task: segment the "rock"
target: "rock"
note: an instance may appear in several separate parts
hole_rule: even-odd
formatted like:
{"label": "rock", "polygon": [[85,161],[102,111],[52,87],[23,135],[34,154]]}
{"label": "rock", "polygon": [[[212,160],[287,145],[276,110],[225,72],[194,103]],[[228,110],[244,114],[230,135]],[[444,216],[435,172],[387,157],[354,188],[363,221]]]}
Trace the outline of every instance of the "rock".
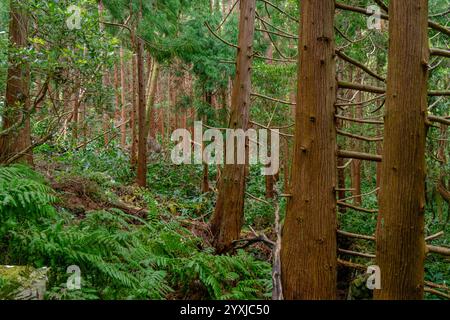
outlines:
{"label": "rock", "polygon": [[48,268],[46,267],[38,269],[28,266],[0,266],[0,300],[8,299],[19,300],[43,300],[46,290]]}

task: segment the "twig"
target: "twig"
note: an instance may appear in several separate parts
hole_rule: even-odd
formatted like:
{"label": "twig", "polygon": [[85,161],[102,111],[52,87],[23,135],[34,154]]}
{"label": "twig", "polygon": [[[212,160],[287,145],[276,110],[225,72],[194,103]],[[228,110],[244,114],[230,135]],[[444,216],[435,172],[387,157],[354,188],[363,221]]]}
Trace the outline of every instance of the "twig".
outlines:
{"label": "twig", "polygon": [[218,39],[227,45],[234,48],[238,49],[240,48],[236,45],[231,43],[224,39],[214,32],[208,22],[205,22],[205,25],[212,34]]}
{"label": "twig", "polygon": [[351,262],[344,260],[338,258],[337,260],[338,264],[343,266],[359,270],[366,270],[367,268],[366,266],[359,264]]}
{"label": "twig", "polygon": [[278,99],[270,97],[260,94],[255,93],[251,93],[251,96],[257,97],[269,100],[275,102],[284,104],[291,105],[295,106],[297,104],[291,102]]}
{"label": "twig", "polygon": [[375,124],[383,125],[384,123],[384,121],[373,120],[367,119],[359,119],[348,117],[347,117],[340,115],[336,114],[335,117],[339,119],[348,121],[360,123]]}
{"label": "twig", "polygon": [[239,4],[239,0],[236,0],[227,14],[216,29],[216,31],[218,31],[226,21],[231,14],[234,10],[234,9],[238,2]]}
{"label": "twig", "polygon": [[362,239],[364,240],[375,241],[375,237],[373,236],[364,235],[352,233],[341,230],[337,230],[337,233],[346,237],[353,238]]}
{"label": "twig", "polygon": [[292,20],[298,23],[299,23],[299,20],[296,18],[290,15],[280,8],[274,4],[266,0],[259,0],[276,9],[277,10],[281,13],[285,15]]}
{"label": "twig", "polygon": [[339,206],[354,209],[352,210],[368,213],[378,213],[378,210],[373,209],[369,209],[360,207],[347,203],[341,201],[337,201],[337,205]]}
{"label": "twig", "polygon": [[338,248],[338,251],[345,254],[357,256],[371,259],[375,259],[377,257],[374,254],[364,253],[348,250]]}
{"label": "twig", "polygon": [[434,289],[425,287],[424,290],[424,291],[434,295],[442,297],[448,299],[450,299],[450,295],[444,293]]}
{"label": "twig", "polygon": [[261,202],[268,205],[272,205],[269,202],[263,199],[257,197],[253,195],[248,192],[246,192],[246,196],[247,195],[254,200],[257,201]]}
{"label": "twig", "polygon": [[377,79],[383,82],[387,81],[386,80],[385,78],[379,75],[360,62],[350,57],[345,54],[340,50],[336,50],[336,54],[342,59],[355,66],[359,68],[368,74]]}
{"label": "twig", "polygon": [[381,189],[379,187],[367,193],[359,195],[355,195],[350,197],[348,197],[344,199],[340,199],[340,201],[346,201],[356,198],[360,198],[360,197],[369,195],[375,193]]}
{"label": "twig", "polygon": [[336,130],[336,131],[339,135],[344,136],[351,138],[368,142],[372,142],[383,141],[384,138],[382,137],[367,137],[354,134],[343,131],[339,129]]}
{"label": "twig", "polygon": [[350,159],[349,161],[342,166],[339,166],[336,168],[340,169],[344,169],[348,167],[353,161],[353,159]]}
{"label": "twig", "polygon": [[377,96],[368,100],[361,102],[355,102],[340,104],[335,104],[336,107],[355,106],[363,106],[368,104],[379,99],[385,98],[386,95],[384,94]]}
{"label": "twig", "polygon": [[425,241],[430,241],[438,238],[444,235],[444,231],[441,231],[437,233],[429,236],[425,238]]}

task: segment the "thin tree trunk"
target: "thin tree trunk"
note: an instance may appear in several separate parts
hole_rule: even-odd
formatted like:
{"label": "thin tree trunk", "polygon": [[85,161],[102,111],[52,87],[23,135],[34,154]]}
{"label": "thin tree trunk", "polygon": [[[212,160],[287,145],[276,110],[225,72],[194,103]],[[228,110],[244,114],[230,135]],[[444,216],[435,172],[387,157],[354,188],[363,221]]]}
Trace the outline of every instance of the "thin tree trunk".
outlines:
{"label": "thin tree trunk", "polygon": [[[104,144],[106,147],[109,143],[109,135],[110,121],[110,117],[108,111],[109,110],[104,110],[103,113],[103,124],[104,140]],[[104,72],[103,77],[102,83],[103,81],[103,88],[107,88],[109,85],[109,75],[107,71]]]}
{"label": "thin tree trunk", "polygon": [[337,282],[336,229],[336,198],[334,190],[336,185],[336,138],[334,114],[334,106],[336,98],[336,87],[334,35],[334,0],[302,0],[301,11],[298,82],[299,88],[297,100],[295,144],[291,189],[292,196],[288,203],[283,234],[281,255],[283,294],[286,299],[335,299]]}
{"label": "thin tree trunk", "polygon": [[[138,84],[138,152],[137,175],[136,182],[139,187],[146,187],[147,161],[147,133],[146,129],[147,127],[146,122],[145,79],[144,56],[144,46],[143,41],[139,38],[137,38],[137,49],[136,47],[137,55],[137,62]],[[139,21],[142,17],[142,2],[140,2],[141,7],[139,13]]]}
{"label": "thin tree trunk", "polygon": [[75,91],[73,106],[73,114],[72,135],[73,139],[77,144],[78,138],[79,116],[80,110],[80,106],[82,98],[80,92],[81,90],[78,85],[78,87]]}
{"label": "thin tree trunk", "polygon": [[[201,193],[205,193],[209,192],[210,188],[209,183],[209,165],[204,162],[208,159],[202,159],[204,160],[203,165],[203,173],[202,178]],[[212,94],[209,92],[205,92],[205,102],[211,106],[212,106]],[[203,116],[202,120],[206,125],[207,121],[207,116]],[[204,150],[205,146],[204,143],[202,143],[202,155]]]}
{"label": "thin tree trunk", "polygon": [[[216,204],[215,211],[211,220],[211,228],[214,238],[213,244],[219,254],[231,249],[233,241],[239,238],[243,222],[244,197],[245,193],[245,164],[225,164],[223,171],[222,178],[219,184],[219,192]],[[251,69],[253,53],[253,43],[256,5],[254,0],[240,1],[240,13],[239,32],[237,62],[236,75],[233,87],[231,107],[231,113],[229,127],[233,129],[241,128],[245,131],[248,129],[251,86]]]}
{"label": "thin tree trunk", "polygon": [[126,112],[126,98],[125,91],[126,85],[125,72],[124,55],[124,51],[122,46],[120,49],[120,75],[121,91],[120,95],[121,101],[121,121],[123,124],[121,127],[121,144],[122,148],[125,148],[126,144],[126,130],[127,126],[125,122],[127,117]]}
{"label": "thin tree trunk", "polygon": [[[353,196],[356,196],[353,200],[355,205],[361,206],[362,202],[361,193],[362,193],[361,188],[361,169],[362,161],[358,159],[354,159],[351,164],[352,180]],[[361,105],[356,105],[355,108],[353,118],[363,119],[363,111]],[[354,148],[351,150],[363,151],[363,144],[359,141],[354,141]],[[357,69],[356,74],[356,82],[363,84],[362,74],[360,69]],[[360,90],[356,95],[356,103],[361,103],[363,100],[363,96]],[[359,134],[362,132],[356,132]]]}
{"label": "thin tree trunk", "polygon": [[428,0],[418,0],[413,3],[409,0],[391,0],[389,11],[389,34],[390,40],[385,122],[385,135],[379,201],[379,214],[377,230],[377,262],[381,272],[381,290],[375,290],[375,298],[392,300],[403,299],[423,299],[424,289],[424,267],[425,251],[424,228],[425,200],[425,181],[426,173],[425,162],[428,62],[429,58],[428,35]]}
{"label": "thin tree trunk", "polygon": [[150,130],[154,128],[154,106],[156,95],[157,89],[157,85],[159,74],[160,68],[158,62],[154,60],[152,73],[149,79],[147,88],[148,92],[147,99],[146,122],[146,135],[148,138],[149,132],[152,138],[156,137],[154,130]]}
{"label": "thin tree trunk", "polygon": [[138,88],[137,90],[138,85],[137,80],[137,63],[136,54],[133,54],[131,65],[132,71],[131,73],[133,78],[132,83],[132,105],[130,117],[131,119],[132,143],[131,144],[131,157],[130,155],[131,162],[131,166],[136,169],[137,163],[137,117],[138,101],[137,96]]}

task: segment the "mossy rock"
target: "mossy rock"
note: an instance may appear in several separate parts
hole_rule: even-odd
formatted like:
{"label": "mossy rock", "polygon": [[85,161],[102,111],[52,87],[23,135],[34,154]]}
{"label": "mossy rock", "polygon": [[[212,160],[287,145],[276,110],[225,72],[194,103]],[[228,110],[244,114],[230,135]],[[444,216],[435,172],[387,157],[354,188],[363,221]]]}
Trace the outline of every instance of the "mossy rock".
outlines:
{"label": "mossy rock", "polygon": [[43,300],[46,290],[47,276],[49,269],[45,267],[38,269],[28,266],[0,266],[0,300],[10,299],[15,300]]}
{"label": "mossy rock", "polygon": [[351,282],[348,294],[348,300],[371,300],[373,297],[373,291],[368,288],[366,284],[368,279],[370,275],[369,274],[365,274],[359,276]]}

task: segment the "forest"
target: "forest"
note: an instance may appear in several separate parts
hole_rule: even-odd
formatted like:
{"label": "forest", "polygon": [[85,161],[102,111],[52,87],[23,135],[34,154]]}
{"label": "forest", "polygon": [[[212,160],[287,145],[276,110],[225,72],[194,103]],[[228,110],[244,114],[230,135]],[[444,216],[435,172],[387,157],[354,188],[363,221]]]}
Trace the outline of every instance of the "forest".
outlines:
{"label": "forest", "polygon": [[0,300],[450,300],[450,69],[450,1],[439,0],[0,0]]}

